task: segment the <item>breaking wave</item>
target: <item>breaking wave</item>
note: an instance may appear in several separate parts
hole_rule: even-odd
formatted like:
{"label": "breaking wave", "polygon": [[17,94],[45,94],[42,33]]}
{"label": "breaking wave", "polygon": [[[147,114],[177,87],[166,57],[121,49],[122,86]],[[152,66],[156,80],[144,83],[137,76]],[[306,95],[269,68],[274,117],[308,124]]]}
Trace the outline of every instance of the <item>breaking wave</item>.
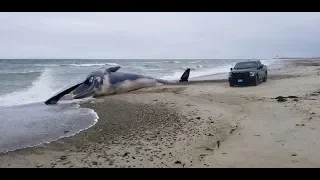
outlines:
{"label": "breaking wave", "polygon": [[45,70],[35,81],[34,80],[31,87],[18,90],[8,94],[1,96],[0,97],[0,106],[11,106],[27,104],[39,102],[43,101],[47,98],[52,95],[53,91],[54,92],[50,86],[51,83],[53,82],[51,74],[52,73],[50,70],[46,69]]}

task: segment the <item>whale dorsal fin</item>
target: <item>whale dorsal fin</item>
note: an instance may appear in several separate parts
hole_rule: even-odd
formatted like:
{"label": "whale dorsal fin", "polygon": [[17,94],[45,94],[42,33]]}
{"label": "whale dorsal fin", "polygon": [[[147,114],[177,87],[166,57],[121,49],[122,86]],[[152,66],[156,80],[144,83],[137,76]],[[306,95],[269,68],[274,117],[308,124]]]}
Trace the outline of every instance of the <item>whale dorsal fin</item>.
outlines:
{"label": "whale dorsal fin", "polygon": [[105,74],[115,72],[122,67],[118,66],[114,66],[116,67],[112,67],[105,69],[104,75]]}
{"label": "whale dorsal fin", "polygon": [[189,67],[183,74],[180,79],[179,81],[181,82],[188,81],[189,76],[190,72],[190,71]]}

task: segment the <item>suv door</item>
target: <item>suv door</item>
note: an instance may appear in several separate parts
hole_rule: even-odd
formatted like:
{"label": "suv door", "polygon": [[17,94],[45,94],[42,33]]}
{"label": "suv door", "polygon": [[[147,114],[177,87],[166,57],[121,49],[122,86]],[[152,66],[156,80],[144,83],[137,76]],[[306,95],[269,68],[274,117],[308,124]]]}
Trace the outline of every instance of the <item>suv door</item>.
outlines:
{"label": "suv door", "polygon": [[258,70],[258,74],[260,79],[263,78],[264,74],[263,70],[261,69],[263,68],[260,68],[262,65],[260,61],[258,61],[258,65],[259,69]]}

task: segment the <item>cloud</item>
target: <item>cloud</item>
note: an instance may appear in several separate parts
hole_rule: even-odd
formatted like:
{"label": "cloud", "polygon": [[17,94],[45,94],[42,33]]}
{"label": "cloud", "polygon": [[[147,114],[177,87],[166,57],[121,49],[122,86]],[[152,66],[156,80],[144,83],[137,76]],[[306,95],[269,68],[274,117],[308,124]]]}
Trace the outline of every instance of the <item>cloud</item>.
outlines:
{"label": "cloud", "polygon": [[38,13],[34,12],[24,13],[2,13],[0,15],[0,58],[165,58],[200,58],[273,57],[277,55],[284,56],[320,56],[318,48],[320,44],[320,13],[264,13],[260,12],[254,13],[220,13],[216,12],[206,13],[197,12],[191,13],[172,12],[136,13],[112,13],[108,12],[102,13],[93,12],[73,13]]}

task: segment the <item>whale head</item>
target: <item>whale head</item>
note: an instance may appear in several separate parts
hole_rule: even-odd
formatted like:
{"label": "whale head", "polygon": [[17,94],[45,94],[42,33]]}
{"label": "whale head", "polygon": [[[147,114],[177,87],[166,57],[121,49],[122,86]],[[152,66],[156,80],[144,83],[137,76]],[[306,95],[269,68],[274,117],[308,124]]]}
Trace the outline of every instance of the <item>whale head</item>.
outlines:
{"label": "whale head", "polygon": [[86,80],[73,91],[73,98],[76,99],[85,98],[91,96],[93,96],[96,92],[101,90],[105,78],[104,76],[104,72],[98,71],[96,71],[91,73],[87,76]]}
{"label": "whale head", "polygon": [[119,68],[120,70],[120,66],[114,66],[116,67],[111,67],[106,69],[103,71],[95,71],[90,73],[87,77],[85,81],[73,91],[73,98],[76,99],[84,98],[95,95],[96,94],[100,94],[100,92],[102,89],[103,83],[104,85],[105,78],[108,74],[116,72]]}

